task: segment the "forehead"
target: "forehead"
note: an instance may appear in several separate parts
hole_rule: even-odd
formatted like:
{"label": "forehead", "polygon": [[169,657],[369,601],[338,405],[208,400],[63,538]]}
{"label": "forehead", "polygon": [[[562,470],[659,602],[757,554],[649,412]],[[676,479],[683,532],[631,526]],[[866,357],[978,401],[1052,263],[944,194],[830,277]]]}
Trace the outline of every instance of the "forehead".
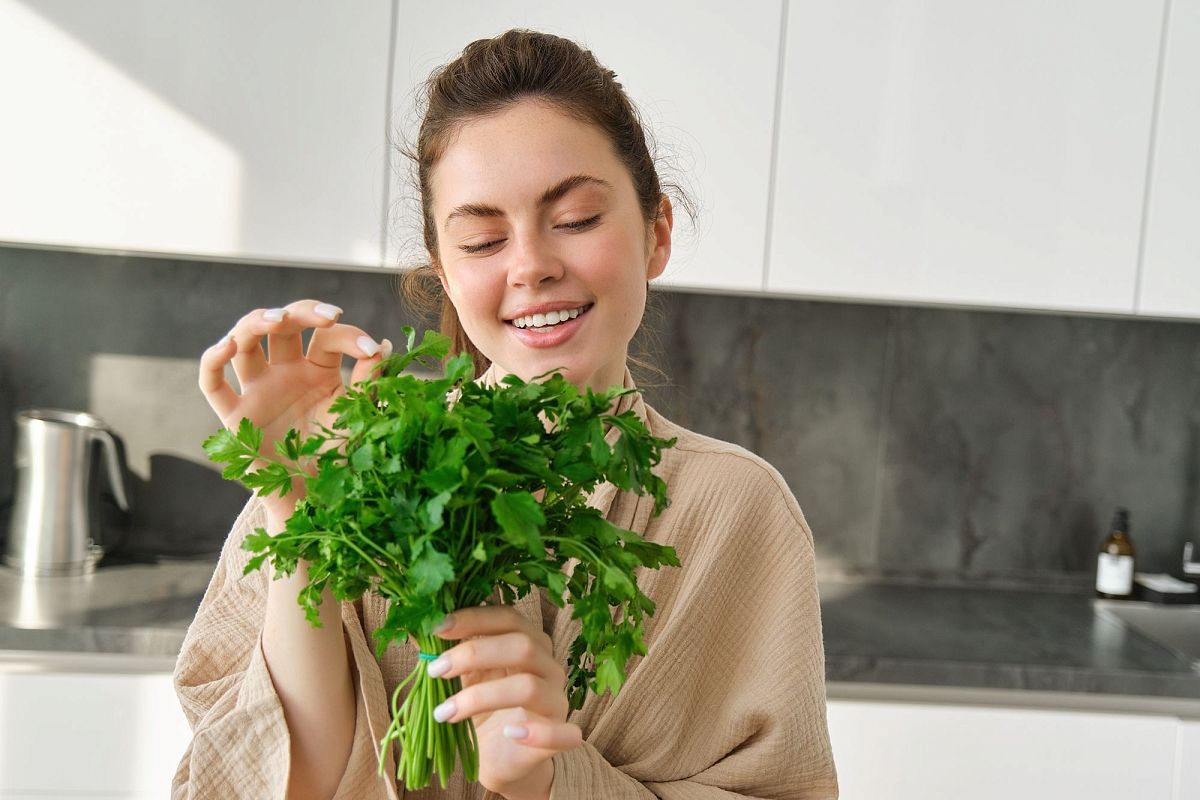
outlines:
{"label": "forehead", "polygon": [[[439,223],[456,207],[466,204],[485,204],[508,208],[535,205],[548,188],[573,175],[592,175],[606,182],[618,192],[626,183],[632,192],[632,183],[604,133],[593,125],[581,121],[543,103],[524,101],[500,113],[477,119],[463,125],[451,139],[431,173],[434,214]],[[601,185],[585,182],[576,191],[582,194],[608,191]]]}

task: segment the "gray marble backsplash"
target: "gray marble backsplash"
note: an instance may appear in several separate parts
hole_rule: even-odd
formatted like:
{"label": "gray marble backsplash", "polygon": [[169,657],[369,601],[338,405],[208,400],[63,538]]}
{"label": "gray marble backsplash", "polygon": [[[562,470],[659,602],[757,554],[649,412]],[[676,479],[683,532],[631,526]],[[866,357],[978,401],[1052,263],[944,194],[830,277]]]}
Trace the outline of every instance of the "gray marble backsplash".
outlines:
{"label": "gray marble backsplash", "polygon": [[[649,352],[662,373],[639,371],[649,403],[694,430],[744,445],[775,465],[793,489],[815,533],[820,568],[828,574],[879,574],[931,580],[1035,581],[1085,588],[1114,506],[1129,507],[1140,572],[1177,572],[1184,542],[1200,534],[1200,323],[796,301],[658,291],[638,349]],[[219,424],[196,387],[198,356],[246,311],[310,296],[342,306],[345,321],[397,342],[402,324],[424,325],[404,309],[391,274],[117,256],[8,247],[0,249],[0,502],[13,494],[13,412],[35,406],[90,410],[108,421],[122,435],[137,509],[132,522],[111,517],[130,552],[204,553],[216,550],[247,493],[219,477],[199,445]]]}

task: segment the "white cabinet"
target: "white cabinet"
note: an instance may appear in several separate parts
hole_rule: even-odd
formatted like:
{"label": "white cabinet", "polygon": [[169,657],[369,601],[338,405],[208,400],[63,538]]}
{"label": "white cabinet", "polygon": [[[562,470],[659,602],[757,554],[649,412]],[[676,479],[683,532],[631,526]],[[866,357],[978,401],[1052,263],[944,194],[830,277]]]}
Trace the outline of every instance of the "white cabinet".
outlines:
{"label": "white cabinet", "polygon": [[0,800],[23,800],[27,798],[119,798],[123,800],[158,800],[169,795],[170,781],[192,735],[174,692],[171,674],[117,674],[0,672]]}
{"label": "white cabinet", "polygon": [[1189,800],[1193,798],[1200,798],[1200,721],[1183,721],[1180,726],[1177,753],[1176,778],[1176,792],[1172,800]]}
{"label": "white cabinet", "polygon": [[828,701],[830,734],[843,800],[927,800],[937,798],[1059,800],[1063,798],[1173,800],[1196,797],[1200,752],[1197,724],[1169,716],[1101,712],[841,700]]}
{"label": "white cabinet", "polygon": [[375,265],[381,264],[390,5],[386,0],[333,4],[310,0],[235,0],[78,3],[67,0],[0,0],[0,86],[5,122],[0,127],[0,241],[228,258]]}
{"label": "white cabinet", "polygon": [[[433,69],[456,57],[470,41],[494,36],[513,26],[532,28],[572,38],[592,50],[602,64],[613,70],[642,113],[671,169],[662,180],[682,182],[701,206],[696,235],[681,208],[676,210],[674,250],[662,282],[682,287],[762,291],[771,144],[781,18],[781,1],[746,4],[618,1],[585,8],[572,3],[510,0],[473,4],[469,12],[451,12],[439,4],[401,0],[396,18],[393,105],[393,120],[414,146],[417,126],[414,91]],[[410,163],[397,154],[393,169],[397,174],[390,203],[390,244],[386,264],[407,266],[427,258],[421,247],[420,212],[408,179]]]}
{"label": "white cabinet", "polygon": [[[829,1],[799,0],[788,7],[777,168],[767,283],[768,290],[806,296],[1132,313],[1156,74],[1164,1],[963,3],[952,0]],[[1182,90],[1178,102],[1195,95]]]}
{"label": "white cabinet", "polygon": [[1138,307],[1139,313],[1200,318],[1200,145],[1200,13],[1200,0],[1172,0],[1166,39],[1147,212],[1146,235]]}

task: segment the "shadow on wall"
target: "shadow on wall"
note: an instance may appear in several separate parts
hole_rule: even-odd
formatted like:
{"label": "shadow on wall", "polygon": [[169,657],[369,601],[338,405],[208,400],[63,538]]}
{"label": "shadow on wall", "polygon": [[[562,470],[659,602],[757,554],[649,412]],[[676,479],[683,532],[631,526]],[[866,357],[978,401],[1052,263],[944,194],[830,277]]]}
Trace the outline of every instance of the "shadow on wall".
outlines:
{"label": "shadow on wall", "polygon": [[125,469],[131,497],[131,513],[120,512],[111,498],[105,498],[101,526],[107,553],[100,566],[125,562],[157,562],[160,557],[210,559],[215,561],[230,530],[230,521],[236,517],[250,497],[250,492],[236,482],[224,480],[218,472],[183,458],[166,454],[152,454],[150,458],[150,476],[147,481]]}

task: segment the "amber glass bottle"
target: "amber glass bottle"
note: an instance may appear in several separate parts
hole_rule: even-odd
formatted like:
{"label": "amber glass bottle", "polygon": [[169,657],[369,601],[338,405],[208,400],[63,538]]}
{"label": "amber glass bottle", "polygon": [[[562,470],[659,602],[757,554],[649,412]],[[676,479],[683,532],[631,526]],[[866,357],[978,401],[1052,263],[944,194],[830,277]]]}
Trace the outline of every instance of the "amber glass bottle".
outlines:
{"label": "amber glass bottle", "polygon": [[1106,599],[1130,599],[1133,595],[1135,552],[1129,532],[1129,511],[1119,507],[1115,512],[1109,534],[1102,543],[1098,557],[1095,588],[1097,596]]}

